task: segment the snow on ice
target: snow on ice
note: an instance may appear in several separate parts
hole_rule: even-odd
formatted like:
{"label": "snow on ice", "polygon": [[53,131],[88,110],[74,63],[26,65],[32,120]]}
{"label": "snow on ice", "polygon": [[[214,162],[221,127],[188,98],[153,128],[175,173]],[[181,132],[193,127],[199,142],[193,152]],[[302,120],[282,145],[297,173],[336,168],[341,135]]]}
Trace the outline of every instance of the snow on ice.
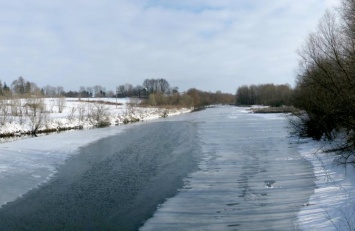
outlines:
{"label": "snow on ice", "polygon": [[[77,153],[80,147],[105,137],[111,136],[121,132],[128,126],[111,127],[113,126],[100,129],[87,129],[68,132],[57,133],[53,133],[47,136],[41,136],[34,138],[21,138],[13,142],[4,142],[0,143],[0,207],[8,202],[12,201],[36,187],[48,181],[56,172],[57,166],[63,164],[67,158]],[[117,102],[121,105],[106,105],[108,111],[109,119],[112,125],[118,125],[123,123],[124,119],[128,119],[137,118],[141,121],[145,121],[159,118],[163,116],[171,116],[192,111],[186,108],[178,109],[145,108],[132,106],[130,99],[121,99]],[[74,118],[70,118],[71,112],[83,102],[79,102],[78,99],[67,99],[66,105],[62,113],[54,111],[48,114],[49,116],[46,127],[42,126],[40,129],[61,127],[74,128],[80,125],[84,128],[90,128],[95,126],[87,121],[79,121],[76,113]],[[12,122],[0,126],[0,134],[26,133],[30,131],[31,127],[28,120],[20,124],[18,118],[14,118]],[[45,99],[45,103],[49,105],[53,99]],[[115,99],[104,99],[112,102],[116,102]]]}
{"label": "snow on ice", "polygon": [[[114,129],[111,127],[78,131],[54,134],[33,139],[23,139],[12,142],[0,143],[0,206],[14,200],[33,188],[42,184],[55,174],[57,165],[63,164],[68,157],[75,154],[81,146],[102,138],[117,134],[125,130],[125,125]],[[336,164],[336,157],[334,153],[323,153],[322,148],[326,144],[308,139],[300,139],[299,153],[313,165],[316,187],[313,194],[298,215],[299,221],[299,227],[303,230],[355,230],[355,170],[353,166],[344,167]],[[121,106],[109,105],[110,118],[111,124],[121,124],[125,118],[132,116],[141,120],[149,120],[161,117],[163,112],[160,108],[127,108],[128,99],[120,99]],[[78,106],[78,101],[68,101],[65,110],[61,113],[50,113],[50,127],[62,126],[73,127],[81,125],[85,128],[94,127],[88,123],[81,123],[76,119],[68,120],[72,108]],[[0,133],[28,132],[31,127],[25,123],[20,126],[15,120],[0,127]],[[171,109],[166,114],[173,115],[190,112],[190,109]],[[277,119],[280,117],[268,115],[269,119]]]}

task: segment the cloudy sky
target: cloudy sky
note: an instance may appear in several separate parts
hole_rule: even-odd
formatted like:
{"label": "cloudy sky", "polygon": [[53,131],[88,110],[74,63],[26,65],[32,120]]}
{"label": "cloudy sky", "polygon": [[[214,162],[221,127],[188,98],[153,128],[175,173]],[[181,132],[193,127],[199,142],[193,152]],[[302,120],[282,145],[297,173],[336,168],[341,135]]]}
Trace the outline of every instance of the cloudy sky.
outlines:
{"label": "cloudy sky", "polygon": [[114,0],[0,0],[0,80],[9,84],[19,76],[36,83],[41,87],[49,84],[53,86],[62,86],[67,90],[78,90],[80,86],[92,86],[100,84],[110,90],[114,90],[116,85],[127,83],[135,85],[141,84],[145,78],[166,78],[172,86],[178,86],[181,91],[193,87],[207,91],[218,91],[234,93],[237,87],[244,84],[274,83],[279,84],[287,83],[294,85],[298,57],[296,52],[307,36],[316,26],[325,9],[337,5],[340,0]]}

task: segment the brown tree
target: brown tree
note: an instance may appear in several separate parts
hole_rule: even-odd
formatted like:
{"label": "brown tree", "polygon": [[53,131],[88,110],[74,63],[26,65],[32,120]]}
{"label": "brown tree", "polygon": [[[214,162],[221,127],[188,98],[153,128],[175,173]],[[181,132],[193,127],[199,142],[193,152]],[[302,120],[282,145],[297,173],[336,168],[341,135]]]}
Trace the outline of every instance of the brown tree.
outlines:
{"label": "brown tree", "polygon": [[340,152],[343,158],[342,163],[347,162],[355,149],[355,12],[355,0],[343,0],[339,13],[328,11],[322,18],[316,31],[311,33],[303,46],[299,52],[300,60],[299,71],[295,93],[295,105],[304,110],[305,113],[299,116],[299,122],[294,124],[297,132],[301,135],[311,136],[316,139],[325,137],[331,140],[341,134],[345,136],[342,143],[338,144],[334,149]]}

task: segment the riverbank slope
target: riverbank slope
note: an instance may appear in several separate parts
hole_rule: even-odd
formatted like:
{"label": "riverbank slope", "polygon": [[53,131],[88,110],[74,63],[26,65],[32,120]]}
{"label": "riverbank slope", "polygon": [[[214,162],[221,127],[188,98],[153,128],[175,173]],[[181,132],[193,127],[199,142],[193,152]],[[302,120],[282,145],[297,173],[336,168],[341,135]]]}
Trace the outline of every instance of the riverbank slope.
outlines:
{"label": "riverbank slope", "polygon": [[108,126],[113,125],[119,125],[133,122],[144,121],[191,112],[193,108],[181,108],[141,107],[138,99],[122,98],[123,99],[105,98],[100,99],[68,98],[62,98],[58,99],[50,98],[44,98],[35,104],[41,105],[36,108],[31,103],[32,107],[28,107],[27,99],[19,99],[16,102],[10,101],[4,103],[0,115],[0,137],[7,137],[52,132],[75,129],[83,129]]}
{"label": "riverbank slope", "polygon": [[329,145],[329,143],[323,142],[318,142],[311,139],[301,139],[299,146],[299,153],[313,165],[314,173],[316,178],[315,182],[317,186],[310,198],[308,203],[304,205],[303,209],[299,212],[299,217],[300,229],[305,230],[355,230],[355,170],[354,166],[350,165],[347,166],[341,165],[337,162],[337,157],[335,153],[325,153],[324,151]]}

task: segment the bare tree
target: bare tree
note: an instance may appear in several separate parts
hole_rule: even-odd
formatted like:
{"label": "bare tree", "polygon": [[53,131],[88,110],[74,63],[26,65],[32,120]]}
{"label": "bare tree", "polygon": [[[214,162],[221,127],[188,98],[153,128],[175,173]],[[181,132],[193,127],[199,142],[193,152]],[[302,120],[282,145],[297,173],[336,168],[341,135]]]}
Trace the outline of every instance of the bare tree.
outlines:
{"label": "bare tree", "polygon": [[299,52],[300,60],[299,71],[295,93],[295,105],[305,111],[306,115],[302,115],[296,127],[301,128],[300,131],[306,131],[306,135],[318,139],[325,137],[330,140],[341,134],[345,134],[344,142],[337,144],[333,150],[339,152],[342,158],[342,163],[347,163],[355,148],[355,43],[355,0],[342,0],[343,4],[339,14],[328,11],[322,18],[316,31],[310,34],[305,44]]}
{"label": "bare tree", "polygon": [[77,107],[79,119],[80,122],[84,121],[86,111],[88,107],[88,106],[82,103],[77,106]]}
{"label": "bare tree", "polygon": [[126,95],[127,96],[131,97],[133,93],[133,85],[131,84],[126,83],[124,86],[125,91]]}
{"label": "bare tree", "polygon": [[57,89],[55,87],[48,85],[47,84],[44,88],[44,92],[45,96],[49,97],[53,97],[57,96],[57,91],[56,91]]}
{"label": "bare tree", "polygon": [[61,113],[63,112],[66,102],[66,101],[65,97],[60,97],[56,98],[56,103],[58,108],[58,112]]}
{"label": "bare tree", "polygon": [[143,87],[147,89],[149,93],[168,93],[169,89],[170,89],[170,85],[166,79],[160,78],[162,79],[145,79],[143,83]]}
{"label": "bare tree", "polygon": [[70,111],[67,117],[69,121],[73,121],[75,118],[75,112],[78,110],[74,107],[73,106],[70,110]]}
{"label": "bare tree", "polygon": [[36,136],[38,129],[43,125],[45,125],[48,119],[48,115],[46,111],[45,112],[45,107],[43,98],[37,97],[31,97],[26,99],[26,103],[25,106],[29,108],[30,114],[29,112],[28,117],[30,122],[31,130],[31,134],[35,136]]}
{"label": "bare tree", "polygon": [[9,108],[7,102],[7,100],[3,99],[1,99],[0,102],[0,111],[1,115],[0,120],[0,124],[3,125],[7,122],[9,114]]}
{"label": "bare tree", "polygon": [[62,96],[64,92],[64,88],[61,86],[57,86],[56,89],[56,95],[60,97],[61,96]]}
{"label": "bare tree", "polygon": [[109,109],[105,104],[99,103],[92,103],[94,104],[89,104],[89,107],[87,112],[88,118],[91,124],[98,127],[102,127],[110,125],[109,117],[110,115]]}
{"label": "bare tree", "polygon": [[44,102],[43,98],[37,97],[29,97],[31,98],[27,98],[26,101],[25,107],[26,107],[31,110],[30,116],[36,117],[37,113],[45,111],[44,110]]}
{"label": "bare tree", "polygon": [[13,91],[14,92],[19,95],[23,95],[25,92],[25,86],[26,82],[22,76],[20,76],[20,77],[12,82],[11,87]]}
{"label": "bare tree", "polygon": [[31,133],[33,136],[37,136],[37,133],[40,127],[42,126],[46,126],[46,124],[48,120],[48,114],[44,111],[40,111],[36,113],[36,115],[33,114],[29,116],[29,118],[31,129]]}
{"label": "bare tree", "polygon": [[11,109],[11,112],[12,116],[18,116],[20,112],[21,108],[20,109],[21,105],[21,100],[18,98],[13,97],[13,98],[9,100]]}
{"label": "bare tree", "polygon": [[126,90],[125,92],[125,87],[124,85],[120,85],[118,86],[117,87],[117,91],[116,93],[118,97],[126,97],[127,95]]}
{"label": "bare tree", "polygon": [[89,95],[93,96],[93,93],[94,91],[92,87],[87,87],[86,90],[89,94]]}
{"label": "bare tree", "polygon": [[95,97],[104,97],[105,95],[105,90],[106,92],[105,88],[100,85],[95,85],[93,88],[95,92]]}
{"label": "bare tree", "polygon": [[167,80],[166,80],[162,78],[160,79],[158,79],[159,91],[163,93],[167,93],[168,89],[169,91],[170,85]]}

